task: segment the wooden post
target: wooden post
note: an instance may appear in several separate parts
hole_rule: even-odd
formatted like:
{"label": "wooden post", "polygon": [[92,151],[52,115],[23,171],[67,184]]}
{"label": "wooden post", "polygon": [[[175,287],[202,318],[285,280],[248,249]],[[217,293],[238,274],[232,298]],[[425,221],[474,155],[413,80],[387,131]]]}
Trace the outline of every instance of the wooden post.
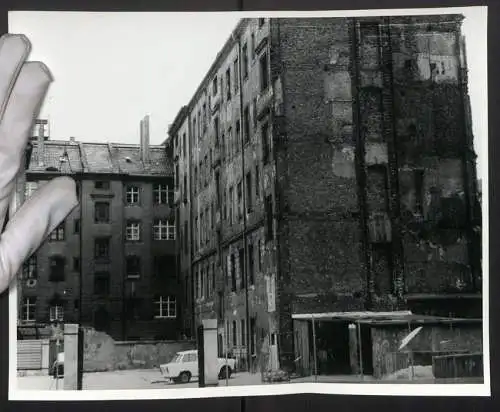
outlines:
{"label": "wooden post", "polygon": [[317,381],[317,355],[316,340],[315,321],[314,316],[313,314],[311,319],[312,321],[313,345],[313,349],[314,365],[314,380]]}
{"label": "wooden post", "polygon": [[64,390],[78,390],[78,334],[79,326],[76,324],[66,324],[64,327]]}
{"label": "wooden post", "polygon": [[358,332],[359,352],[359,358],[360,376],[363,380],[364,378],[363,364],[362,349],[361,328],[361,324],[359,320],[357,322]]}

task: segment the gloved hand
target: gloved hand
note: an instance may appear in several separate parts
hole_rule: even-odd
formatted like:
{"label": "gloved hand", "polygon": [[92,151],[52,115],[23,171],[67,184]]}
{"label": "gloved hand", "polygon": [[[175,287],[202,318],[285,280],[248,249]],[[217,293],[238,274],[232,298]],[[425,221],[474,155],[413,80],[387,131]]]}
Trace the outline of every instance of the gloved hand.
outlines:
{"label": "gloved hand", "polygon": [[[5,35],[0,40],[0,229],[3,226],[16,189],[16,180],[20,174],[25,173],[24,155],[33,126],[52,78],[46,66],[39,62],[26,62],[31,46],[27,38],[21,35]],[[0,294],[6,290],[26,259],[34,253],[45,239],[67,216],[78,203],[76,195],[75,181],[67,177],[58,177],[43,186],[33,194],[13,216],[9,216],[9,222],[0,237]]]}

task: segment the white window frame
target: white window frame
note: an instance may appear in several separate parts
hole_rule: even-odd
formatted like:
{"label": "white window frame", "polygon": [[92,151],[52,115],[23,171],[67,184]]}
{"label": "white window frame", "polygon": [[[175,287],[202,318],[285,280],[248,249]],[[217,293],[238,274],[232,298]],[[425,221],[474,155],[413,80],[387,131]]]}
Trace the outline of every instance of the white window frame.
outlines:
{"label": "white window frame", "polygon": [[159,219],[154,222],[153,227],[153,234],[154,240],[175,240],[176,238],[175,221],[173,224],[167,219]]}
{"label": "white window frame", "polygon": [[23,268],[23,279],[27,280],[36,279],[37,279],[37,255],[33,255],[24,263]]}
{"label": "white window frame", "polygon": [[155,315],[155,319],[173,319],[177,318],[177,305],[176,298],[172,296],[161,296],[155,301],[156,311],[160,313]]}
{"label": "white window frame", "polygon": [[133,221],[131,222],[127,222],[126,227],[126,240],[129,241],[139,241],[141,237],[141,226],[140,222]]}
{"label": "white window frame", "polygon": [[57,321],[62,322],[64,319],[64,307],[61,305],[55,305],[50,307],[49,312],[49,317],[51,322]]}
{"label": "white window frame", "polygon": [[[131,205],[135,205],[139,203],[140,201],[140,189],[138,186],[134,186],[130,185],[132,186],[127,186],[126,191],[126,198],[127,204]],[[129,196],[131,200],[129,202]]]}
{"label": "white window frame", "polygon": [[[23,300],[23,309],[27,309],[26,310],[26,317],[22,317],[22,320],[26,322],[33,322],[37,319],[35,319],[36,309],[36,298],[26,297]],[[25,312],[24,310],[23,310],[22,314],[20,315],[23,316]]]}
{"label": "white window frame", "polygon": [[[169,190],[169,186],[165,184],[154,184],[153,191],[155,200],[155,204],[169,204],[170,200],[171,190]],[[162,196],[163,194],[165,198],[165,201],[163,201]]]}
{"label": "white window frame", "polygon": [[33,195],[38,188],[38,182],[32,181],[27,181],[25,184],[25,199],[27,199]]}

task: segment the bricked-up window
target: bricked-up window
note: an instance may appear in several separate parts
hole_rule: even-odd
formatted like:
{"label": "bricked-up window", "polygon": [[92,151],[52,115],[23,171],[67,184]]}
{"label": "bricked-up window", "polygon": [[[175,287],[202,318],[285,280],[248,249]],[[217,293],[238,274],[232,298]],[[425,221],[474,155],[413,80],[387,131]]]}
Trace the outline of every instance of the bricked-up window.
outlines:
{"label": "bricked-up window", "polygon": [[388,185],[387,168],[383,165],[375,165],[367,168],[367,174],[366,176],[367,180],[366,184],[367,202],[368,210],[371,212],[385,212],[388,208]]}
{"label": "bricked-up window", "polygon": [[266,226],[266,237],[267,241],[273,240],[274,235],[273,230],[273,208],[272,195],[268,195],[265,200],[265,204]]}
{"label": "bricked-up window", "polygon": [[110,239],[107,237],[100,237],[102,238],[97,238],[95,239],[94,248],[94,255],[95,259],[100,260],[105,260],[109,259],[110,245]]}
{"label": "bricked-up window", "polygon": [[141,262],[140,257],[136,256],[127,256],[126,261],[126,270],[127,278],[130,279],[136,279],[140,278],[141,274]]}
{"label": "bricked-up window", "polygon": [[239,61],[237,57],[234,61],[233,65],[234,75],[234,93],[237,94],[239,90]]}
{"label": "bricked-up window", "polygon": [[62,222],[59,226],[50,233],[49,237],[49,241],[64,241],[65,237],[65,222]]}
{"label": "bricked-up window", "polygon": [[220,127],[219,118],[220,117],[216,116],[214,118],[214,135],[215,143],[216,147],[218,147],[220,142],[219,143]]}
{"label": "bricked-up window", "polygon": [[171,204],[173,200],[173,192],[169,187],[168,185],[164,184],[154,184],[153,187],[153,200],[155,204]]}
{"label": "bricked-up window", "polygon": [[[135,319],[137,320],[141,318],[141,308],[143,303],[143,299],[135,297],[128,297],[126,300],[126,317],[129,319]],[[127,339],[132,340],[138,340],[138,338],[130,337]]]}
{"label": "bricked-up window", "polygon": [[108,202],[96,202],[94,206],[94,219],[95,223],[109,223],[110,217],[110,206]]}
{"label": "bricked-up window", "polygon": [[380,54],[381,50],[379,27],[379,24],[375,22],[361,22],[359,27],[360,33],[360,51],[359,55],[361,67],[363,69],[376,69],[379,67],[381,58]]}
{"label": "bricked-up window", "polygon": [[79,234],[81,229],[81,223],[80,219],[74,219],[73,224],[73,228],[74,234]]}
{"label": "bricked-up window", "polygon": [[415,193],[415,212],[423,216],[424,194],[424,170],[414,170]]}
{"label": "bricked-up window", "polygon": [[243,217],[243,205],[242,186],[242,182],[239,182],[237,186],[237,200],[238,214],[237,219],[238,217],[238,221],[241,221]]}
{"label": "bricked-up window", "polygon": [[270,159],[269,136],[269,124],[270,123],[266,122],[261,126],[261,131],[262,153],[262,158],[265,165]]}
{"label": "bricked-up window", "polygon": [[253,244],[249,243],[248,246],[248,259],[247,257],[248,263],[248,281],[250,285],[254,285],[255,272],[254,257],[254,249]]}
{"label": "bricked-up window", "polygon": [[241,340],[241,344],[242,346],[246,346],[246,335],[245,320],[243,319],[241,319],[240,323],[241,327],[240,325]]}
{"label": "bricked-up window", "polygon": [[233,223],[233,210],[234,200],[233,191],[233,187],[230,187],[229,190],[229,200],[228,198],[229,209],[228,213],[229,225],[232,225]]}
{"label": "bricked-up window", "polygon": [[155,296],[155,319],[175,319],[177,316],[177,309],[176,300],[175,296]]}
{"label": "bricked-up window", "polygon": [[261,92],[263,92],[267,90],[269,86],[270,81],[269,79],[268,58],[267,52],[264,52],[260,58],[259,62],[260,72],[260,82]]}
{"label": "bricked-up window", "polygon": [[246,287],[246,279],[245,268],[244,251],[243,249],[239,249],[238,253],[240,281],[240,289],[245,289]]}
{"label": "bricked-up window", "polygon": [[108,296],[110,292],[110,276],[109,272],[105,271],[99,271],[94,273],[94,294],[100,296]]}
{"label": "bricked-up window", "polygon": [[155,219],[153,223],[153,236],[154,240],[175,240],[175,223],[174,219]]}
{"label": "bricked-up window", "polygon": [[234,320],[232,323],[232,340],[233,346],[237,346],[237,322]]}
{"label": "bricked-up window", "polygon": [[94,183],[94,187],[95,189],[104,190],[109,190],[110,186],[110,182],[108,181],[95,181]]}
{"label": "bricked-up window", "polygon": [[372,244],[371,263],[371,275],[373,279],[374,290],[377,295],[385,295],[388,293],[394,293],[395,289],[394,287],[393,276],[392,248],[390,243],[378,243]]}
{"label": "bricked-up window", "polygon": [[73,260],[73,271],[77,272],[78,271],[80,270],[80,258],[76,257],[74,257]]}
{"label": "bricked-up window", "polygon": [[246,179],[245,183],[246,187],[246,204],[247,212],[250,213],[252,212],[252,192],[253,194],[252,187],[252,178],[250,170],[246,175]]}
{"label": "bricked-up window", "polygon": [[141,225],[139,221],[133,220],[129,220],[126,224],[126,240],[129,241],[140,241],[141,237]]}
{"label": "bricked-up window", "polygon": [[32,182],[26,182],[25,185],[25,199],[27,199],[33,195],[37,189],[38,187],[38,183],[36,182],[30,181]]}
{"label": "bricked-up window", "polygon": [[22,307],[21,320],[27,322],[34,322],[35,320],[36,307],[37,299],[36,297],[24,297],[22,303]]}
{"label": "bricked-up window", "polygon": [[64,319],[64,307],[61,305],[54,305],[49,308],[49,320],[52,322],[62,322]]}
{"label": "bricked-up window", "polygon": [[368,88],[364,88],[360,91],[361,121],[361,128],[367,142],[380,142],[384,141],[382,117],[383,112],[382,97],[381,89],[373,87]]}
{"label": "bricked-up window", "polygon": [[36,255],[32,255],[23,265],[23,273],[22,275],[25,280],[37,279],[37,259]]}
{"label": "bricked-up window", "polygon": [[176,266],[175,257],[168,255],[160,255],[154,257],[153,262],[153,276],[160,278],[176,278]]}
{"label": "bricked-up window", "polygon": [[248,49],[248,47],[246,43],[245,43],[242,48],[242,59],[243,57],[242,65],[243,79],[245,79],[248,77],[249,69]]}
{"label": "bricked-up window", "polygon": [[231,291],[236,291],[237,287],[236,267],[235,255],[231,253],[230,258],[230,262],[231,282]]}
{"label": "bricked-up window", "polygon": [[126,188],[126,203],[129,205],[136,205],[139,203],[140,199],[140,191],[138,186],[132,185],[128,185]]}
{"label": "bricked-up window", "polygon": [[229,66],[226,71],[226,89],[226,99],[229,100],[231,99],[231,69]]}
{"label": "bricked-up window", "polygon": [[63,282],[65,279],[65,261],[64,257],[60,256],[53,256],[49,258],[49,265],[50,269],[49,280],[51,282]]}
{"label": "bricked-up window", "polygon": [[218,92],[218,78],[216,74],[212,82],[212,92],[213,96],[216,96]]}
{"label": "bricked-up window", "polygon": [[250,110],[248,105],[246,105],[244,109],[244,115],[243,120],[244,124],[243,125],[244,129],[243,130],[245,143],[248,143],[250,139]]}

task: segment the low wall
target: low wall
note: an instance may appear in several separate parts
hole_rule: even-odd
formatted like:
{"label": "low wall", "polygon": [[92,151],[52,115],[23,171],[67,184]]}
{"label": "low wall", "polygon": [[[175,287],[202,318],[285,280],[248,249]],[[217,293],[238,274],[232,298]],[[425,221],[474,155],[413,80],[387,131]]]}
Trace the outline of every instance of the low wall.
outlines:
{"label": "low wall", "polygon": [[[413,352],[413,365],[430,366],[433,361],[433,357],[452,354],[477,353],[482,353],[482,322],[475,323],[457,323],[452,326],[445,324],[432,324],[424,325],[420,333],[413,339],[408,348]],[[380,378],[410,366],[410,359],[407,353],[397,351],[401,341],[408,333],[408,326],[385,326],[373,327],[371,332],[373,348],[373,370],[375,378]]]}
{"label": "low wall", "polygon": [[107,334],[89,328],[85,328],[84,337],[84,351],[83,372],[92,372],[131,369],[145,369],[158,368],[160,364],[168,362],[172,359],[176,352],[196,348],[196,344],[192,341],[133,341],[121,342],[115,341]]}

